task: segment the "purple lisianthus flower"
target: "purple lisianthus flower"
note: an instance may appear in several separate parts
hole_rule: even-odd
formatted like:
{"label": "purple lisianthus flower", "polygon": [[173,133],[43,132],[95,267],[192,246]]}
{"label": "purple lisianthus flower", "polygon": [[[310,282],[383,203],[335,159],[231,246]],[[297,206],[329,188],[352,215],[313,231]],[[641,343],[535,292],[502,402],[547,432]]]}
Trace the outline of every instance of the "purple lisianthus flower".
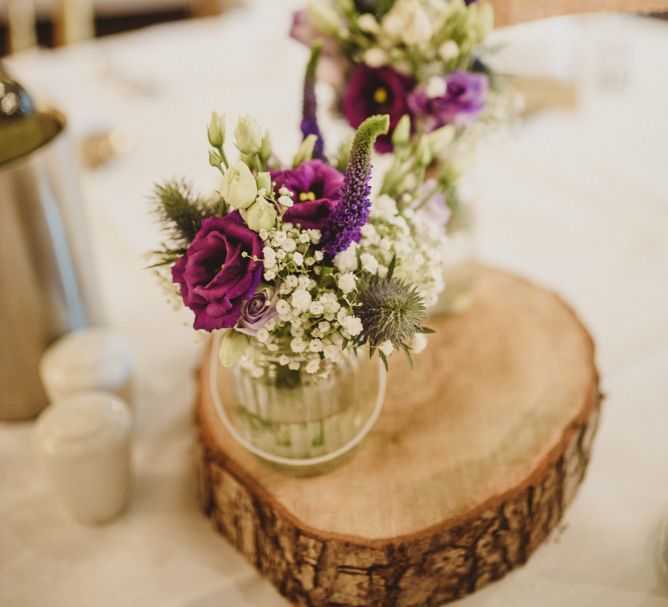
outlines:
{"label": "purple lisianthus flower", "polygon": [[446,89],[443,95],[431,98],[424,89],[417,89],[409,95],[408,103],[412,112],[423,120],[428,131],[450,124],[457,127],[466,125],[475,120],[484,107],[488,88],[488,77],[484,74],[459,71],[455,71],[445,77]]}
{"label": "purple lisianthus flower", "polygon": [[261,279],[263,268],[262,262],[256,260],[262,256],[263,244],[258,234],[247,227],[239,213],[235,211],[223,217],[212,217],[204,219],[199,230],[183,256],[172,267],[172,281],[180,286],[180,293],[185,305],[195,312],[194,328],[209,331],[233,327],[241,316],[243,303],[253,296]]}
{"label": "purple lisianthus flower", "polygon": [[378,114],[387,114],[390,118],[390,129],[387,135],[380,136],[376,141],[376,150],[383,153],[392,151],[391,134],[402,116],[411,112],[408,102],[408,96],[414,85],[414,81],[411,77],[401,74],[389,66],[373,68],[362,64],[352,74],[342,100],[343,113],[351,126],[357,128],[367,117]]}
{"label": "purple lisianthus flower", "polygon": [[276,194],[283,186],[293,192],[293,206],[287,209],[282,220],[298,225],[305,229],[321,229],[338,203],[339,195],[343,182],[343,175],[338,171],[320,160],[310,160],[293,169],[272,171],[271,176],[275,184]]}
{"label": "purple lisianthus flower", "polygon": [[277,315],[274,300],[275,290],[270,285],[263,285],[258,288],[251,298],[242,304],[241,315],[236,327],[237,331],[251,336],[255,336],[260,328],[264,327],[269,320]]}

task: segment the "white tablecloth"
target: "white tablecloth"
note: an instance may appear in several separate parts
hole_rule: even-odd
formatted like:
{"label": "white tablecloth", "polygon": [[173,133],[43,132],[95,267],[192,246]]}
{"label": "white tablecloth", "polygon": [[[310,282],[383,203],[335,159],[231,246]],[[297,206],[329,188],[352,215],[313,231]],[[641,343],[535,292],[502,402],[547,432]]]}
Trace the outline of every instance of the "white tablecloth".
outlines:
{"label": "white tablecloth", "polygon": [[[4,606],[103,606],[262,607],[287,604],[212,528],[196,507],[191,469],[193,373],[202,344],[189,328],[190,315],[173,313],[140,256],[159,239],[146,198],[155,179],[177,175],[191,176],[203,190],[215,184],[215,173],[207,167],[206,122],[213,107],[234,116],[248,110],[274,129],[276,147],[287,155],[298,142],[299,89],[306,51],[286,38],[290,2],[256,1],[251,7],[222,18],[159,27],[61,51],[46,51],[13,57],[10,64],[31,89],[45,93],[69,113],[74,133],[116,126],[134,135],[133,151],[100,168],[82,173],[82,188],[89,217],[100,285],[110,323],[128,336],[137,353],[138,397],[135,444],[136,486],[129,513],[109,526],[87,527],[73,523],[55,503],[38,472],[30,449],[31,424],[0,424],[0,604]],[[587,479],[559,529],[524,567],[459,604],[467,607],[666,606],[668,594],[654,566],[655,535],[662,520],[668,516],[668,104],[668,24],[637,18],[589,18],[522,27],[506,33],[506,66],[543,54],[544,65],[559,77],[577,78],[582,84],[578,110],[546,112],[483,148],[478,166],[480,249],[483,260],[518,271],[564,294],[595,335],[607,400]],[[625,77],[613,87],[601,71],[612,47]],[[511,53],[513,40],[528,47],[527,53]],[[567,46],[550,48],[554,38]]]}

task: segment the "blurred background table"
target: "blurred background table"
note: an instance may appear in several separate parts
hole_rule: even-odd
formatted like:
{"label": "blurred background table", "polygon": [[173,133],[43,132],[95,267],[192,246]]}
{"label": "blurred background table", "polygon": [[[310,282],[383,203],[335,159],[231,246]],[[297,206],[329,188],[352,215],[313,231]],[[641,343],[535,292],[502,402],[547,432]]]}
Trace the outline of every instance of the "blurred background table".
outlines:
{"label": "blurred background table", "polygon": [[[9,64],[20,80],[67,111],[75,138],[116,129],[133,142],[129,150],[99,167],[82,170],[82,184],[107,318],[133,342],[138,358],[138,399],[135,460],[137,476],[133,504],[124,519],[94,529],[75,524],[56,506],[36,471],[30,444],[31,424],[0,424],[0,603],[4,606],[172,605],[182,607],[261,607],[287,604],[209,525],[196,506],[191,469],[193,374],[203,343],[190,330],[188,313],[174,314],[141,257],[159,238],[147,198],[155,179],[188,175],[203,189],[216,186],[216,175],[207,165],[206,125],[212,108],[234,115],[249,111],[274,130],[276,148],[286,156],[298,142],[300,80],[307,52],[286,35],[294,1],[257,0],[220,17],[161,26],[53,51],[31,50],[9,58]],[[623,606],[652,607],[666,604],[668,596],[654,564],[655,539],[662,520],[668,516],[668,100],[668,23],[637,17],[601,16],[561,19],[513,28],[497,35],[506,46],[498,60],[505,69],[563,82],[575,92],[572,103],[534,113],[517,127],[483,146],[477,165],[479,248],[484,261],[521,273],[562,293],[572,304],[595,335],[607,400],[587,479],[559,530],[525,567],[459,603],[463,606]]]}

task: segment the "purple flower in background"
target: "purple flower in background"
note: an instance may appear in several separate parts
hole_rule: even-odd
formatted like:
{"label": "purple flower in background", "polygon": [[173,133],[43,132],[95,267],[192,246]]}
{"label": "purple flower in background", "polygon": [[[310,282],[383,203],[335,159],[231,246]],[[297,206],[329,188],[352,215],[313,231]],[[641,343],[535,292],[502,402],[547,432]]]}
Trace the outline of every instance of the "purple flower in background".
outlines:
{"label": "purple flower in background", "polygon": [[242,304],[241,313],[236,329],[237,331],[251,336],[255,336],[258,330],[264,326],[270,319],[275,317],[277,313],[274,303],[274,290],[271,286],[265,285],[258,288],[251,298]]}
{"label": "purple flower in background", "polygon": [[431,98],[424,89],[416,89],[409,97],[408,102],[412,112],[424,120],[427,130],[431,131],[447,124],[451,124],[458,127],[470,123],[477,117],[484,107],[488,88],[488,77],[484,74],[458,71],[454,71],[445,78],[446,87],[445,94]]}
{"label": "purple flower in background", "polygon": [[223,217],[210,217],[203,220],[200,229],[182,257],[172,267],[172,281],[180,286],[180,292],[185,305],[195,312],[194,328],[209,331],[234,326],[241,316],[243,303],[253,296],[261,279],[263,268],[262,262],[254,260],[262,256],[263,243],[258,234],[248,228],[241,218],[240,213],[236,211]]}
{"label": "purple flower in background", "polygon": [[305,229],[322,229],[337,204],[344,177],[339,171],[319,160],[312,160],[303,163],[295,169],[272,171],[271,175],[277,195],[281,187],[285,187],[294,193],[293,206],[287,209],[283,218],[285,221],[300,225]]}
{"label": "purple flower in background", "polygon": [[389,114],[390,125],[388,134],[378,137],[375,148],[380,152],[392,152],[391,134],[396,125],[404,114],[410,114],[410,109],[408,103],[408,96],[414,85],[413,79],[400,73],[388,66],[373,68],[364,65],[358,67],[352,74],[342,100],[343,112],[350,125],[356,128],[368,117],[377,114]]}
{"label": "purple flower in background", "polygon": [[323,229],[321,244],[324,251],[331,257],[346,250],[352,242],[359,240],[361,228],[367,223],[371,203],[370,198],[370,187],[371,169],[370,156],[373,145],[379,135],[387,133],[389,126],[389,116],[372,116],[366,119],[358,129],[355,135],[338,203]]}

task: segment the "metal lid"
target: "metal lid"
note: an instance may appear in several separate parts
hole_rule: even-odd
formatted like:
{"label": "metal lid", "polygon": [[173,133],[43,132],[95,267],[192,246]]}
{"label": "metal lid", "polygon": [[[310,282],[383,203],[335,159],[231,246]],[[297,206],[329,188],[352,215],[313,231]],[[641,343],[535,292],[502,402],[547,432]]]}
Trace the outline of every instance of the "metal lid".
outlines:
{"label": "metal lid", "polygon": [[57,114],[38,111],[35,106],[31,97],[23,86],[10,77],[0,63],[0,165],[9,162],[33,152],[52,140],[63,129],[64,123]]}

